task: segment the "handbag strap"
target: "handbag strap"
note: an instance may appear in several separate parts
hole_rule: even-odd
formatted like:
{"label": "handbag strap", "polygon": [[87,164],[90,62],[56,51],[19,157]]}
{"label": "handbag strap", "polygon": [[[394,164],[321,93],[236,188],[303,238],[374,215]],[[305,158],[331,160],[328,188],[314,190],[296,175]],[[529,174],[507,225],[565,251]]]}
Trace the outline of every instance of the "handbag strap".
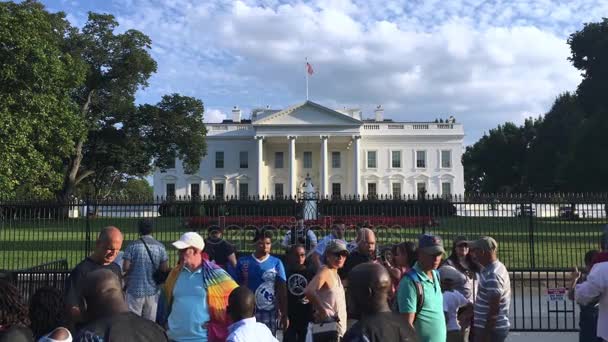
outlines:
{"label": "handbag strap", "polygon": [[144,237],[140,238],[140,239],[144,245],[151,262],[154,268],[156,269],[156,265],[155,264],[150,250],[148,246],[143,238]]}

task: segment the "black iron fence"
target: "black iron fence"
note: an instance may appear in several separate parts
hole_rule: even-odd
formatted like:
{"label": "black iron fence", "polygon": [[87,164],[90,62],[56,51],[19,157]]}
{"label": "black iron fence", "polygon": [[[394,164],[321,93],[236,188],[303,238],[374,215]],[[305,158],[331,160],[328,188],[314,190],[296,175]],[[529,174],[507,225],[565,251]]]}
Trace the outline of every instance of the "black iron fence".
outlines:
{"label": "black iron fence", "polygon": [[[375,230],[379,247],[383,247],[407,240],[413,241],[422,233],[431,232],[442,236],[448,252],[453,239],[459,235],[475,238],[482,235],[491,235],[499,242],[499,257],[511,271],[512,281],[511,321],[514,330],[543,331],[576,331],[578,310],[576,305],[562,297],[550,298],[549,294],[567,287],[569,269],[574,265],[582,265],[582,258],[586,251],[599,248],[600,236],[607,222],[608,196],[604,194],[557,194],[491,195],[419,198],[383,196],[356,198],[319,198],[312,193],[296,198],[203,198],[76,200],[69,203],[25,200],[0,200],[0,269],[10,270],[4,274],[17,284],[27,296],[42,284],[61,288],[69,269],[91,252],[100,228],[110,225],[119,227],[125,235],[125,245],[138,238],[137,223],[144,217],[154,222],[154,236],[172,251],[170,244],[186,231],[199,231],[204,235],[210,226],[222,226],[226,238],[243,254],[253,250],[252,238],[256,230],[263,228],[275,231],[274,253],[281,254],[280,240],[296,221],[296,217],[302,215],[307,226],[314,231],[319,239],[328,234],[333,223],[340,220],[348,226],[346,239],[353,240],[358,227],[370,226]],[[173,262],[177,255],[170,253]]]}
{"label": "black iron fence", "polygon": [[138,238],[137,223],[142,218],[152,219],[155,226],[155,237],[168,246],[184,232],[192,230],[203,232],[211,225],[218,225],[225,229],[225,238],[235,245],[238,251],[247,252],[253,249],[251,241],[256,229],[269,228],[276,232],[275,251],[279,251],[280,238],[294,225],[296,216],[303,215],[307,226],[320,238],[329,232],[332,223],[339,219],[347,224],[347,239],[353,239],[358,226],[369,225],[375,229],[379,246],[384,246],[408,240],[415,240],[420,233],[429,232],[441,235],[448,250],[454,237],[462,235],[472,238],[482,235],[492,235],[499,243],[500,257],[508,267],[532,269],[566,268],[582,264],[582,257],[587,250],[599,248],[599,238],[607,222],[608,198],[605,194],[567,195],[494,195],[459,197],[396,198],[392,197],[319,199],[315,195],[292,199],[250,198],[246,199],[188,198],[136,200],[78,200],[65,204],[43,201],[0,200],[0,269],[21,269],[59,259],[66,259],[70,268],[91,252],[98,230],[109,225],[118,226],[125,234],[125,244]]}

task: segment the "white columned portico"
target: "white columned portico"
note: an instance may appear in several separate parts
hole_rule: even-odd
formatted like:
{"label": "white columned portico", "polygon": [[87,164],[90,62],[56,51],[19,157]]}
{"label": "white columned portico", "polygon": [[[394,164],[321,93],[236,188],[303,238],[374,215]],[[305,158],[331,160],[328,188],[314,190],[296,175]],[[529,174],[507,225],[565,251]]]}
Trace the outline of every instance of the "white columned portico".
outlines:
{"label": "white columned portico", "polygon": [[257,141],[257,194],[260,198],[264,195],[263,188],[263,136],[256,136],[255,138]]}
{"label": "white columned portico", "polygon": [[321,194],[322,198],[327,197],[329,193],[328,184],[328,136],[321,136],[321,159],[320,163],[321,165],[320,180]]}
{"label": "white columned portico", "polygon": [[353,137],[354,141],[353,156],[354,179],[353,177],[354,187],[354,196],[361,196],[362,192],[361,191],[360,166],[361,168],[361,148],[360,144],[361,136],[358,135]]}
{"label": "white columned portico", "polygon": [[289,144],[289,196],[294,197],[297,195],[296,190],[296,167],[295,162],[296,158],[295,154],[295,144],[296,136],[288,136]]}

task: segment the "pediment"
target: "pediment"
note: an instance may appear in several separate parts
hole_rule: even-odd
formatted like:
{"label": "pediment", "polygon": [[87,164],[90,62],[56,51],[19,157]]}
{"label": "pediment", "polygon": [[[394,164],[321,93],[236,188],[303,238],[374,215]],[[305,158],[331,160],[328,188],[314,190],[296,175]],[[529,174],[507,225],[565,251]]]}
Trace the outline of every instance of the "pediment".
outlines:
{"label": "pediment", "polygon": [[331,126],[359,126],[363,122],[348,115],[328,108],[313,102],[308,101],[304,103],[294,106],[288,108],[272,114],[254,122],[253,124],[259,126],[271,126],[275,125],[284,126],[297,126],[308,125]]}

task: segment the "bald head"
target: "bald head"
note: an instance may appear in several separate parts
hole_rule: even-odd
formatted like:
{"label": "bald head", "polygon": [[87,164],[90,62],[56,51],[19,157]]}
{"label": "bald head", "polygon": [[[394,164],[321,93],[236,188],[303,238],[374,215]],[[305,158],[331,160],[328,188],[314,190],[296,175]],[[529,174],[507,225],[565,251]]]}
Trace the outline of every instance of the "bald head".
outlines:
{"label": "bald head", "polygon": [[92,256],[93,260],[102,265],[107,265],[114,261],[121,248],[123,240],[123,236],[120,230],[116,227],[112,226],[108,226],[101,230],[96,241],[95,250]]}
{"label": "bald head", "polygon": [[358,232],[356,242],[357,240],[358,249],[359,253],[364,255],[375,256],[376,243],[376,239],[375,234],[372,229],[366,228],[361,228]]}
{"label": "bald head", "polygon": [[90,321],[104,316],[110,314],[121,312],[128,310],[124,298],[121,281],[116,274],[109,270],[105,269],[98,269],[87,274],[84,280],[82,295],[87,304],[86,312],[86,316]]}
{"label": "bald head", "polygon": [[255,303],[255,298],[253,292],[246,287],[241,286],[234,289],[231,293],[229,297],[229,301],[227,311],[233,321],[238,321],[247,318],[253,317],[254,313]]}
{"label": "bald head", "polygon": [[360,312],[363,316],[380,312],[384,312],[391,311],[387,304],[389,291],[391,287],[391,281],[390,276],[387,271],[382,265],[374,263],[363,263],[353,268],[348,276],[349,291],[355,312]]}

